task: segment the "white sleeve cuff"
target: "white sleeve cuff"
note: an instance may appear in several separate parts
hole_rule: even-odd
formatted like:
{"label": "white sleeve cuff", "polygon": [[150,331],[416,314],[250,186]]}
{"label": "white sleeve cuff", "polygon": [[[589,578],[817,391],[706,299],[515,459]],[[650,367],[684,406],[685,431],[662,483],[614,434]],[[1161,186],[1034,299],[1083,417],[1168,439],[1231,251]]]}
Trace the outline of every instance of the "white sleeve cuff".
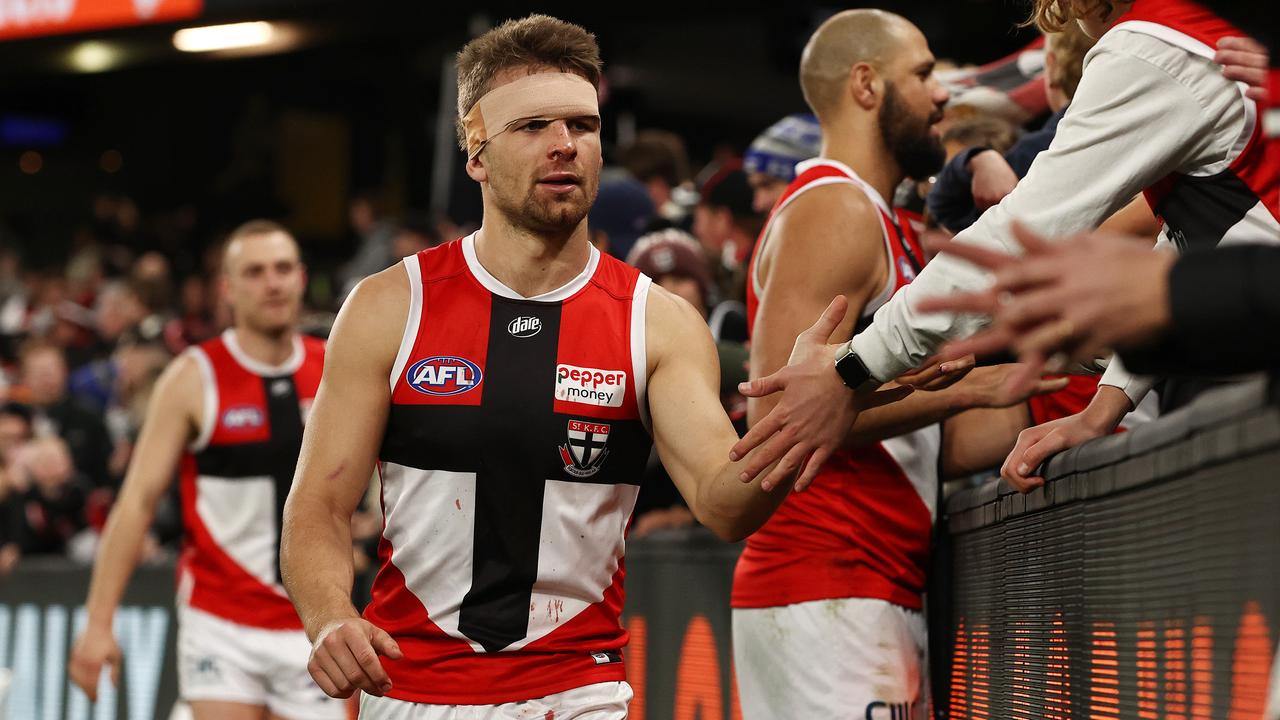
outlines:
{"label": "white sleeve cuff", "polygon": [[876,333],[872,332],[864,332],[855,336],[849,343],[852,350],[864,364],[875,380],[882,383],[886,383],[914,368],[907,366],[903,366],[900,360],[885,346]]}
{"label": "white sleeve cuff", "polygon": [[1136,408],[1157,382],[1156,378],[1149,376],[1141,376],[1130,373],[1124,366],[1118,355],[1113,355],[1110,360],[1106,369],[1099,381],[1099,385],[1107,385],[1115,387],[1124,392],[1129,399],[1133,407]]}

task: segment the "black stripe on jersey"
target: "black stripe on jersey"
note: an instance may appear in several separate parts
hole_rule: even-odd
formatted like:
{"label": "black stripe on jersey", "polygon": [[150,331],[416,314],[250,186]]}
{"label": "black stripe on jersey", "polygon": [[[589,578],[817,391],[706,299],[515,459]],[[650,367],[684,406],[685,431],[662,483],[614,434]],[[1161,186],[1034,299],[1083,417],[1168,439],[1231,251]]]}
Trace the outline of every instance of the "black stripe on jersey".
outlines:
{"label": "black stripe on jersey", "polygon": [[[546,475],[538,463],[529,461],[554,447],[558,436],[551,421],[560,330],[561,306],[510,301],[493,297],[481,412],[487,451],[479,454],[476,484],[472,584],[461,604],[458,630],[493,653],[526,636],[532,590],[536,581]],[[507,325],[520,316],[533,316],[542,321],[542,331],[532,337],[518,338],[507,332]]]}
{"label": "black stripe on jersey", "polygon": [[[262,377],[269,437],[266,441],[239,444],[211,445],[195,455],[198,474],[234,480],[267,476],[272,478],[275,488],[275,510],[277,541],[278,548],[284,506],[291,486],[302,442],[303,426],[299,396],[292,376]],[[279,556],[276,552],[276,580],[279,581]]]}
{"label": "black stripe on jersey", "polygon": [[1155,211],[1168,225],[1170,239],[1181,252],[1190,249],[1211,249],[1217,246],[1229,229],[1238,224],[1252,208],[1259,203],[1259,198],[1247,184],[1231,171],[1227,170],[1209,177],[1178,176],[1169,192],[1161,199]]}

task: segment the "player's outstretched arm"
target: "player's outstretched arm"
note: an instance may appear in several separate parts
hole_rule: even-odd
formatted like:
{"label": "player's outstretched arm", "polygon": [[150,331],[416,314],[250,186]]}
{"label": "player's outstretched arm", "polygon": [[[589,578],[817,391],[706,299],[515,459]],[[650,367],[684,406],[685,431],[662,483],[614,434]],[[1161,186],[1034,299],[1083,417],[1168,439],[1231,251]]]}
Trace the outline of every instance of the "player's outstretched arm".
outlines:
{"label": "player's outstretched arm", "polygon": [[738,541],[760,527],[785,497],[785,492],[763,493],[757,482],[745,483],[739,478],[742,463],[727,461],[728,450],[738,438],[719,400],[719,362],[706,323],[687,302],[654,285],[648,297],[647,324],[649,376],[647,392],[655,443],[661,460],[696,518],[723,540]]}
{"label": "player's outstretched arm", "polygon": [[398,265],[362,281],[341,309],[328,343],[322,380],[306,425],[300,457],[284,515],[281,543],[281,577],[314,645],[308,668],[321,689],[332,697],[348,697],[358,688],[374,695],[383,695],[392,685],[377,655],[399,658],[401,652],[388,634],[360,618],[350,599],[354,572],[351,545],[351,518],[367,485],[375,464],[390,402],[389,378],[408,314],[409,294],[405,271]]}
{"label": "player's outstretched arm", "polygon": [[74,645],[69,666],[70,678],[92,700],[96,700],[97,685],[104,664],[110,665],[113,684],[119,682],[121,654],[112,631],[113,616],[135,567],[158,502],[170,486],[184,446],[195,434],[196,421],[202,410],[201,376],[195,359],[187,353],[172,361],[157,382],[142,429],[119,496],[112,507],[99,544],[87,601],[87,626]]}

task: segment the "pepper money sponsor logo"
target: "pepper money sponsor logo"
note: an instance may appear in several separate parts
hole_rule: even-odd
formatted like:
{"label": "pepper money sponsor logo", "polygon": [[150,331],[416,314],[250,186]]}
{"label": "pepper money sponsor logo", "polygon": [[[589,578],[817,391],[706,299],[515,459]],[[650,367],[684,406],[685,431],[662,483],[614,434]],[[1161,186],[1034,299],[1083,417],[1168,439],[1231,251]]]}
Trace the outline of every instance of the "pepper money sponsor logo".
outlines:
{"label": "pepper money sponsor logo", "polygon": [[453,356],[435,356],[415,362],[406,373],[405,380],[415,391],[434,396],[448,396],[461,394],[472,390],[481,383],[483,376],[481,369],[474,363],[464,358]]}
{"label": "pepper money sponsor logo", "polygon": [[622,407],[625,391],[627,375],[625,371],[606,370],[558,364],[556,372],[555,398],[558,400],[607,407]]}

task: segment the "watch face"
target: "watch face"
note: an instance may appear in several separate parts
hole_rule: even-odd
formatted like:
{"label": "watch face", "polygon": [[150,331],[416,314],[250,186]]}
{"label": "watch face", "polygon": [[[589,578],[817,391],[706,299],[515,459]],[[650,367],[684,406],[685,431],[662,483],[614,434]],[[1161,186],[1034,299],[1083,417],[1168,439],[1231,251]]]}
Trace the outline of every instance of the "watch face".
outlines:
{"label": "watch face", "polygon": [[856,388],[866,382],[871,376],[869,371],[859,357],[850,349],[836,361],[836,369],[845,385],[851,388]]}

